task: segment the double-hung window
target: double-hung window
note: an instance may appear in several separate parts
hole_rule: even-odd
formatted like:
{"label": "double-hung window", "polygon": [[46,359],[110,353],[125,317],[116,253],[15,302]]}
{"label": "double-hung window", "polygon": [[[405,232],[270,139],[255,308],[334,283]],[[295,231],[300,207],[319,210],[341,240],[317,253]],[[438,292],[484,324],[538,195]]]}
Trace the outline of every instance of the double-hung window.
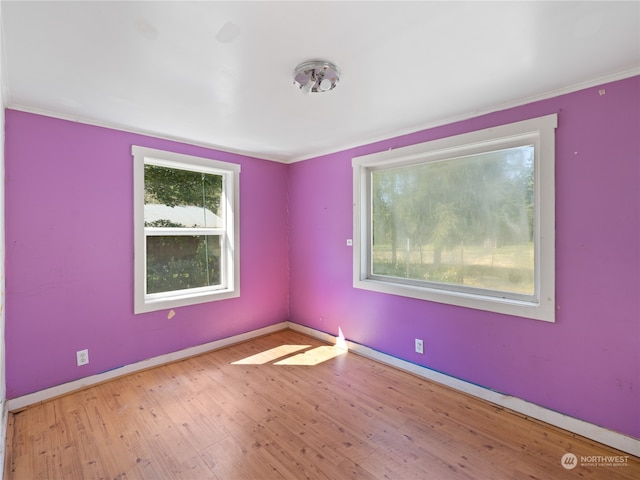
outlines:
{"label": "double-hung window", "polygon": [[361,157],[354,158],[354,287],[364,289],[547,321],[555,321],[555,288],[554,161],[556,114]]}
{"label": "double-hung window", "polygon": [[239,191],[239,165],[141,147],[133,145],[132,152],[134,160],[134,232],[135,241],[134,282],[134,312],[139,313],[239,296]]}

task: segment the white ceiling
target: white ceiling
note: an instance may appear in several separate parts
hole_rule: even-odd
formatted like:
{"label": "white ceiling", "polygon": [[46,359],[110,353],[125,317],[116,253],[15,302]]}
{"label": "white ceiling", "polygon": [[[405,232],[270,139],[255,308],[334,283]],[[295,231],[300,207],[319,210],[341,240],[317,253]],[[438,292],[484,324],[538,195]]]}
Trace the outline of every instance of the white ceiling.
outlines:
{"label": "white ceiling", "polygon": [[[640,1],[564,2],[521,1],[321,2],[183,2],[20,2],[2,1],[4,99],[7,107],[147,133],[279,161],[290,162],[340,150],[605,81],[640,74]],[[331,60],[342,70],[342,80],[334,91],[306,96],[293,85],[293,70],[300,62],[317,58]]]}

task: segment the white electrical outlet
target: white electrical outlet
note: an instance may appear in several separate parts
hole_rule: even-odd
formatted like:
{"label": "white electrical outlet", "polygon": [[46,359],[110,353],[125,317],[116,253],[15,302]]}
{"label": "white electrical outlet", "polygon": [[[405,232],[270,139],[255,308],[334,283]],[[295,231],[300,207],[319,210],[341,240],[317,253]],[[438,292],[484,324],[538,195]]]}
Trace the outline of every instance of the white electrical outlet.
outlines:
{"label": "white electrical outlet", "polygon": [[80,366],[85,365],[89,363],[89,358],[88,349],[83,349],[85,350],[78,351],[76,352],[77,358],[77,365]]}
{"label": "white electrical outlet", "polygon": [[424,354],[424,347],[423,340],[421,339],[415,339],[415,352],[420,354]]}

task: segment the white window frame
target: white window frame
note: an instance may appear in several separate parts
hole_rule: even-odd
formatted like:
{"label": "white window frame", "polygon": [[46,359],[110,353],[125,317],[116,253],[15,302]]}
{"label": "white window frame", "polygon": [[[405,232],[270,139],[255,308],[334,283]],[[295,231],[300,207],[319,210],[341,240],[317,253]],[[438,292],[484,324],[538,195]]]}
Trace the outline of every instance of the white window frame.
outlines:
{"label": "white window frame", "polygon": [[[353,158],[354,231],[353,284],[356,288],[516,316],[555,323],[555,130],[557,126],[557,114],[545,116],[472,132],[396,149]],[[440,161],[520,145],[523,141],[534,145],[534,269],[535,294],[532,300],[510,299],[496,291],[487,296],[484,292],[471,292],[451,286],[415,284],[403,282],[395,282],[389,277],[381,278],[372,274],[371,248],[372,242],[370,224],[372,206],[370,185],[372,170],[403,166],[434,161]]]}
{"label": "white window frame", "polygon": [[[239,183],[240,165],[198,157],[132,145],[132,151],[134,171],[134,314],[238,297],[240,294],[239,209]],[[223,227],[219,229],[201,229],[196,234],[221,235],[222,240],[221,279],[221,286],[204,287],[178,291],[149,294],[146,291],[146,238],[149,231],[145,228],[144,215],[144,166],[147,164],[220,175],[223,177],[223,195],[221,200]],[[157,227],[155,234],[160,233]],[[167,229],[169,235],[172,229]]]}

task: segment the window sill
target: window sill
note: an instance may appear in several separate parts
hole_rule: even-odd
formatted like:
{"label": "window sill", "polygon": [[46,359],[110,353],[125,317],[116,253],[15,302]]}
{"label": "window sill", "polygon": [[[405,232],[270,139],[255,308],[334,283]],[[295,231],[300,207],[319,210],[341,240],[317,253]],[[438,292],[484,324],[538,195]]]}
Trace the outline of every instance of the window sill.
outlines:
{"label": "window sill", "polygon": [[549,322],[555,322],[554,302],[551,298],[545,303],[530,302],[475,294],[450,290],[438,289],[370,279],[363,279],[355,278],[353,284],[354,288],[411,298],[452,305],[462,307],[504,314]]}
{"label": "window sill", "polygon": [[240,295],[239,289],[221,289],[214,292],[209,292],[194,294],[169,296],[161,298],[147,299],[143,302],[136,303],[134,310],[135,314],[145,313],[155,311],[197,304],[205,303],[239,297]]}

